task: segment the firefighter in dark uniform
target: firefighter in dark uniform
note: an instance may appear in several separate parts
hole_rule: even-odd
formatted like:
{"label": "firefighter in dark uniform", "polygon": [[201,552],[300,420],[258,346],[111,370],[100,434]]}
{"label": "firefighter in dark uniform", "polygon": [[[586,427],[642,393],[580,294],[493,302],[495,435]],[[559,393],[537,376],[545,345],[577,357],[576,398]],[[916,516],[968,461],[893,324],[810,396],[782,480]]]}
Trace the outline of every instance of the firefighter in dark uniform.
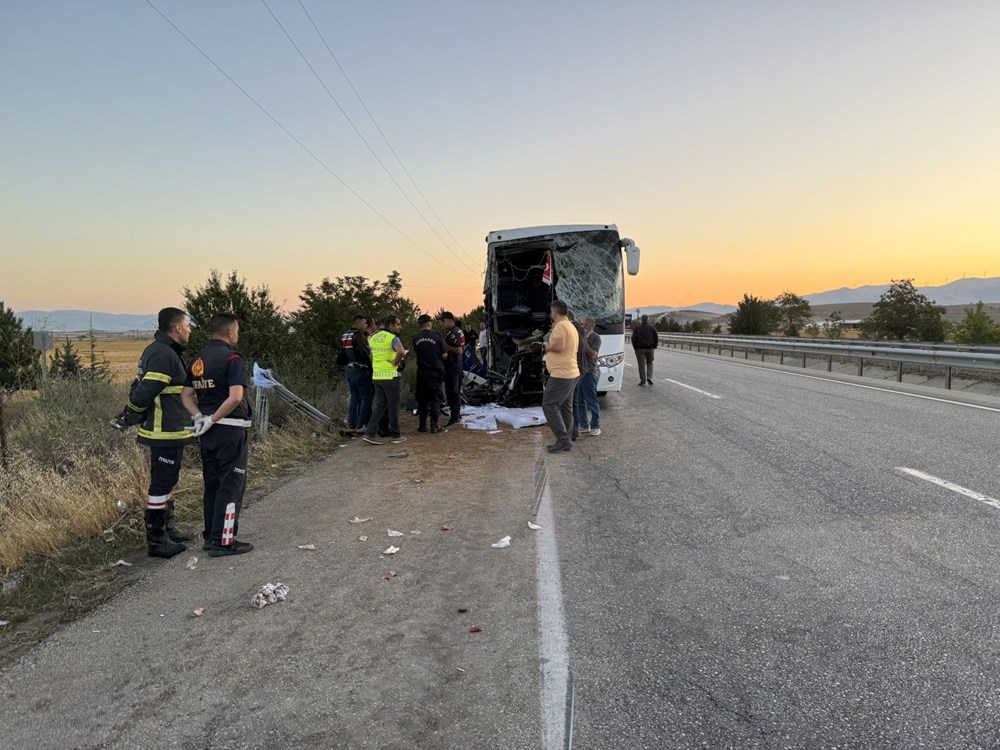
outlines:
{"label": "firefighter in dark uniform", "polygon": [[181,355],[190,337],[190,325],[184,310],[169,307],[158,313],[158,329],[151,344],[141,354],[136,378],[131,387],[127,406],[111,423],[116,429],[123,430],[133,425],[139,425],[137,443],[149,446],[151,463],[149,491],[144,515],[149,556],[169,558],[187,549],[183,543],[193,537],[178,530],[174,523],[174,503],[171,493],[179,478],[184,446],[192,442],[192,433],[184,428],[191,422],[180,398],[186,373]]}
{"label": "firefighter in dark uniform", "polygon": [[439,415],[442,398],[442,384],[444,376],[445,359],[448,355],[448,350],[443,337],[431,329],[433,320],[430,315],[424,314],[418,317],[417,322],[421,329],[412,339],[412,346],[416,356],[417,368],[416,398],[418,406],[419,432],[427,432],[427,421],[430,416],[430,433],[440,432]]}
{"label": "firefighter in dark uniform", "polygon": [[463,377],[462,357],[465,343],[464,333],[451,312],[442,312],[439,317],[445,329],[444,339],[448,350],[448,355],[445,361],[444,378],[445,394],[449,407],[449,420],[445,426],[449,426],[460,422],[462,381]]}
{"label": "firefighter in dark uniform", "polygon": [[236,317],[228,313],[220,313],[213,316],[210,323],[211,340],[190,364],[182,396],[185,407],[195,418],[193,434],[200,439],[204,481],[204,547],[212,557],[247,553],[253,549],[253,544],[237,541],[238,521],[245,491],[248,454],[248,433],[252,412],[247,394],[248,374],[244,358],[232,348],[238,343],[239,325]]}

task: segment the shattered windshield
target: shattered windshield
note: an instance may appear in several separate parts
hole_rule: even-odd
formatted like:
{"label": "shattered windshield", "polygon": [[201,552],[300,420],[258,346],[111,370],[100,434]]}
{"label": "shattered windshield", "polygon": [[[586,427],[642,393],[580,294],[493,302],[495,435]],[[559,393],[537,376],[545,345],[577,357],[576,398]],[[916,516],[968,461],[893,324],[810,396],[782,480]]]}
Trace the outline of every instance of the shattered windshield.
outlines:
{"label": "shattered windshield", "polygon": [[624,287],[622,273],[622,256],[617,232],[608,231],[593,231],[560,235],[555,238],[554,258],[557,296],[568,303],[578,319],[590,314],[598,324],[621,323],[624,319]]}

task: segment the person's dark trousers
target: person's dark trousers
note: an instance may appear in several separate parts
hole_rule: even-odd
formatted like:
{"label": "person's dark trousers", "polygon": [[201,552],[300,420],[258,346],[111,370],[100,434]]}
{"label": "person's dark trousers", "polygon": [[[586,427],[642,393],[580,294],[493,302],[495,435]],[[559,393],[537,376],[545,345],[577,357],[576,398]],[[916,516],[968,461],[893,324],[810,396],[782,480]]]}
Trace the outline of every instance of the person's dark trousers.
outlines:
{"label": "person's dark trousers", "polygon": [[654,349],[637,349],[635,352],[637,359],[640,378],[640,382],[644,383],[648,380],[652,380],[653,374]]}
{"label": "person's dark trousers", "polygon": [[372,375],[370,369],[357,366],[349,365],[346,370],[346,376],[350,392],[348,426],[352,429],[365,428],[370,417],[372,398]]}
{"label": "person's dark trousers", "polygon": [[374,394],[374,387],[371,370],[366,370],[367,374],[366,389],[363,393],[363,398],[359,415],[358,414],[359,423],[358,427],[365,429],[371,416]]}
{"label": "person's dark trousers", "polygon": [[233,529],[233,538],[237,537],[239,518],[245,489],[248,454],[248,429],[225,425],[216,425],[200,437],[204,482],[204,509],[207,537],[214,545],[221,545],[227,504],[234,503],[236,508],[236,517]]}
{"label": "person's dark trousers", "polygon": [[461,390],[462,370],[457,367],[446,367],[444,371],[444,379],[445,391],[450,411],[449,420],[455,420],[461,415]]}
{"label": "person's dark trousers", "polygon": [[149,496],[154,498],[169,496],[177,483],[180,475],[183,451],[183,446],[150,446],[151,469],[150,474]]}
{"label": "person's dark trousers", "polygon": [[570,432],[573,422],[573,400],[577,378],[560,378],[550,377],[545,386],[542,403],[543,412],[559,446],[570,444]]}
{"label": "person's dark trousers", "polygon": [[388,426],[390,435],[399,435],[398,417],[401,393],[401,379],[397,377],[390,380],[374,380],[375,394],[371,417],[367,425],[366,432],[367,437],[371,438],[376,436],[380,420],[385,414],[388,418]]}
{"label": "person's dark trousers", "polygon": [[417,375],[416,392],[416,398],[418,406],[418,417],[420,426],[426,426],[428,415],[432,425],[438,425],[441,402],[441,388],[443,373],[438,370],[419,370]]}
{"label": "person's dark trousers", "polygon": [[597,395],[597,376],[590,372],[582,374],[577,383],[574,402],[574,428],[579,429],[600,429],[600,407]]}

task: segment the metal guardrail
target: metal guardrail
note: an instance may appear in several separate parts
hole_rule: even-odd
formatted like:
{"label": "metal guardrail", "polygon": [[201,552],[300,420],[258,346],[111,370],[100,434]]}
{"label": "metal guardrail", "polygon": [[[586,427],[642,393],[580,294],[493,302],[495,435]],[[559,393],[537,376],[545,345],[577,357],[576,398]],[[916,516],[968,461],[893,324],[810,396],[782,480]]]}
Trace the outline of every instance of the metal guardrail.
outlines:
{"label": "metal guardrail", "polygon": [[744,359],[748,359],[751,352],[759,352],[762,362],[768,352],[779,354],[779,364],[784,364],[786,356],[801,358],[803,368],[807,367],[810,357],[826,359],[827,371],[831,371],[834,358],[858,359],[858,376],[863,376],[866,360],[896,363],[896,382],[902,382],[903,366],[907,364],[939,366],[945,370],[945,388],[950,389],[954,369],[965,369],[1000,372],[1000,347],[982,347],[959,345],[899,342],[854,341],[849,343],[839,340],[835,342],[796,338],[750,337],[661,333],[659,337],[661,345],[676,348],[711,352],[716,349],[720,355],[727,349],[732,357],[738,351],[744,352]]}

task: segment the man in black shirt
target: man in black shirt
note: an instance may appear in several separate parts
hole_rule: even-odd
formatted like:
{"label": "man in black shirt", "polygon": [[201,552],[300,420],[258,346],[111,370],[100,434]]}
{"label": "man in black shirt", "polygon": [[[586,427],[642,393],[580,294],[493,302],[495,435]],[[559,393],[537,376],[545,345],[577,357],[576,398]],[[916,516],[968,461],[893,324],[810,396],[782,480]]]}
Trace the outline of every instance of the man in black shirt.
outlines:
{"label": "man in black shirt", "polygon": [[245,490],[248,455],[248,431],[252,414],[247,393],[248,377],[245,361],[233,348],[239,340],[239,325],[236,317],[228,313],[218,313],[211,318],[210,327],[213,338],[190,364],[182,398],[185,407],[195,420],[193,434],[200,439],[204,481],[205,548],[211,557],[241,554],[251,551],[254,545],[236,540],[238,521]]}
{"label": "man in black shirt", "polygon": [[632,344],[637,358],[640,381],[639,386],[652,385],[654,350],[658,347],[659,337],[657,330],[649,323],[647,315],[641,315],[641,324],[632,330]]}
{"label": "man in black shirt", "polygon": [[350,396],[348,414],[348,429],[362,434],[370,417],[373,399],[372,362],[367,332],[368,324],[366,316],[358,314],[354,318],[351,330],[344,333],[341,338],[341,355],[346,371],[346,378],[349,386]]}
{"label": "man in black shirt", "polygon": [[416,319],[421,330],[412,340],[413,349],[416,353],[417,371],[416,400],[418,404],[419,432],[426,432],[428,413],[430,417],[430,433],[440,432],[439,417],[441,402],[441,387],[445,369],[444,362],[449,353],[443,337],[431,329],[433,320],[430,315],[424,314]]}
{"label": "man in black shirt", "polygon": [[449,426],[460,422],[462,382],[463,378],[463,370],[462,359],[465,341],[464,333],[451,312],[441,312],[440,319],[445,329],[444,340],[448,351],[448,355],[445,361],[444,376],[445,394],[447,398],[449,407],[449,420],[445,426]]}

